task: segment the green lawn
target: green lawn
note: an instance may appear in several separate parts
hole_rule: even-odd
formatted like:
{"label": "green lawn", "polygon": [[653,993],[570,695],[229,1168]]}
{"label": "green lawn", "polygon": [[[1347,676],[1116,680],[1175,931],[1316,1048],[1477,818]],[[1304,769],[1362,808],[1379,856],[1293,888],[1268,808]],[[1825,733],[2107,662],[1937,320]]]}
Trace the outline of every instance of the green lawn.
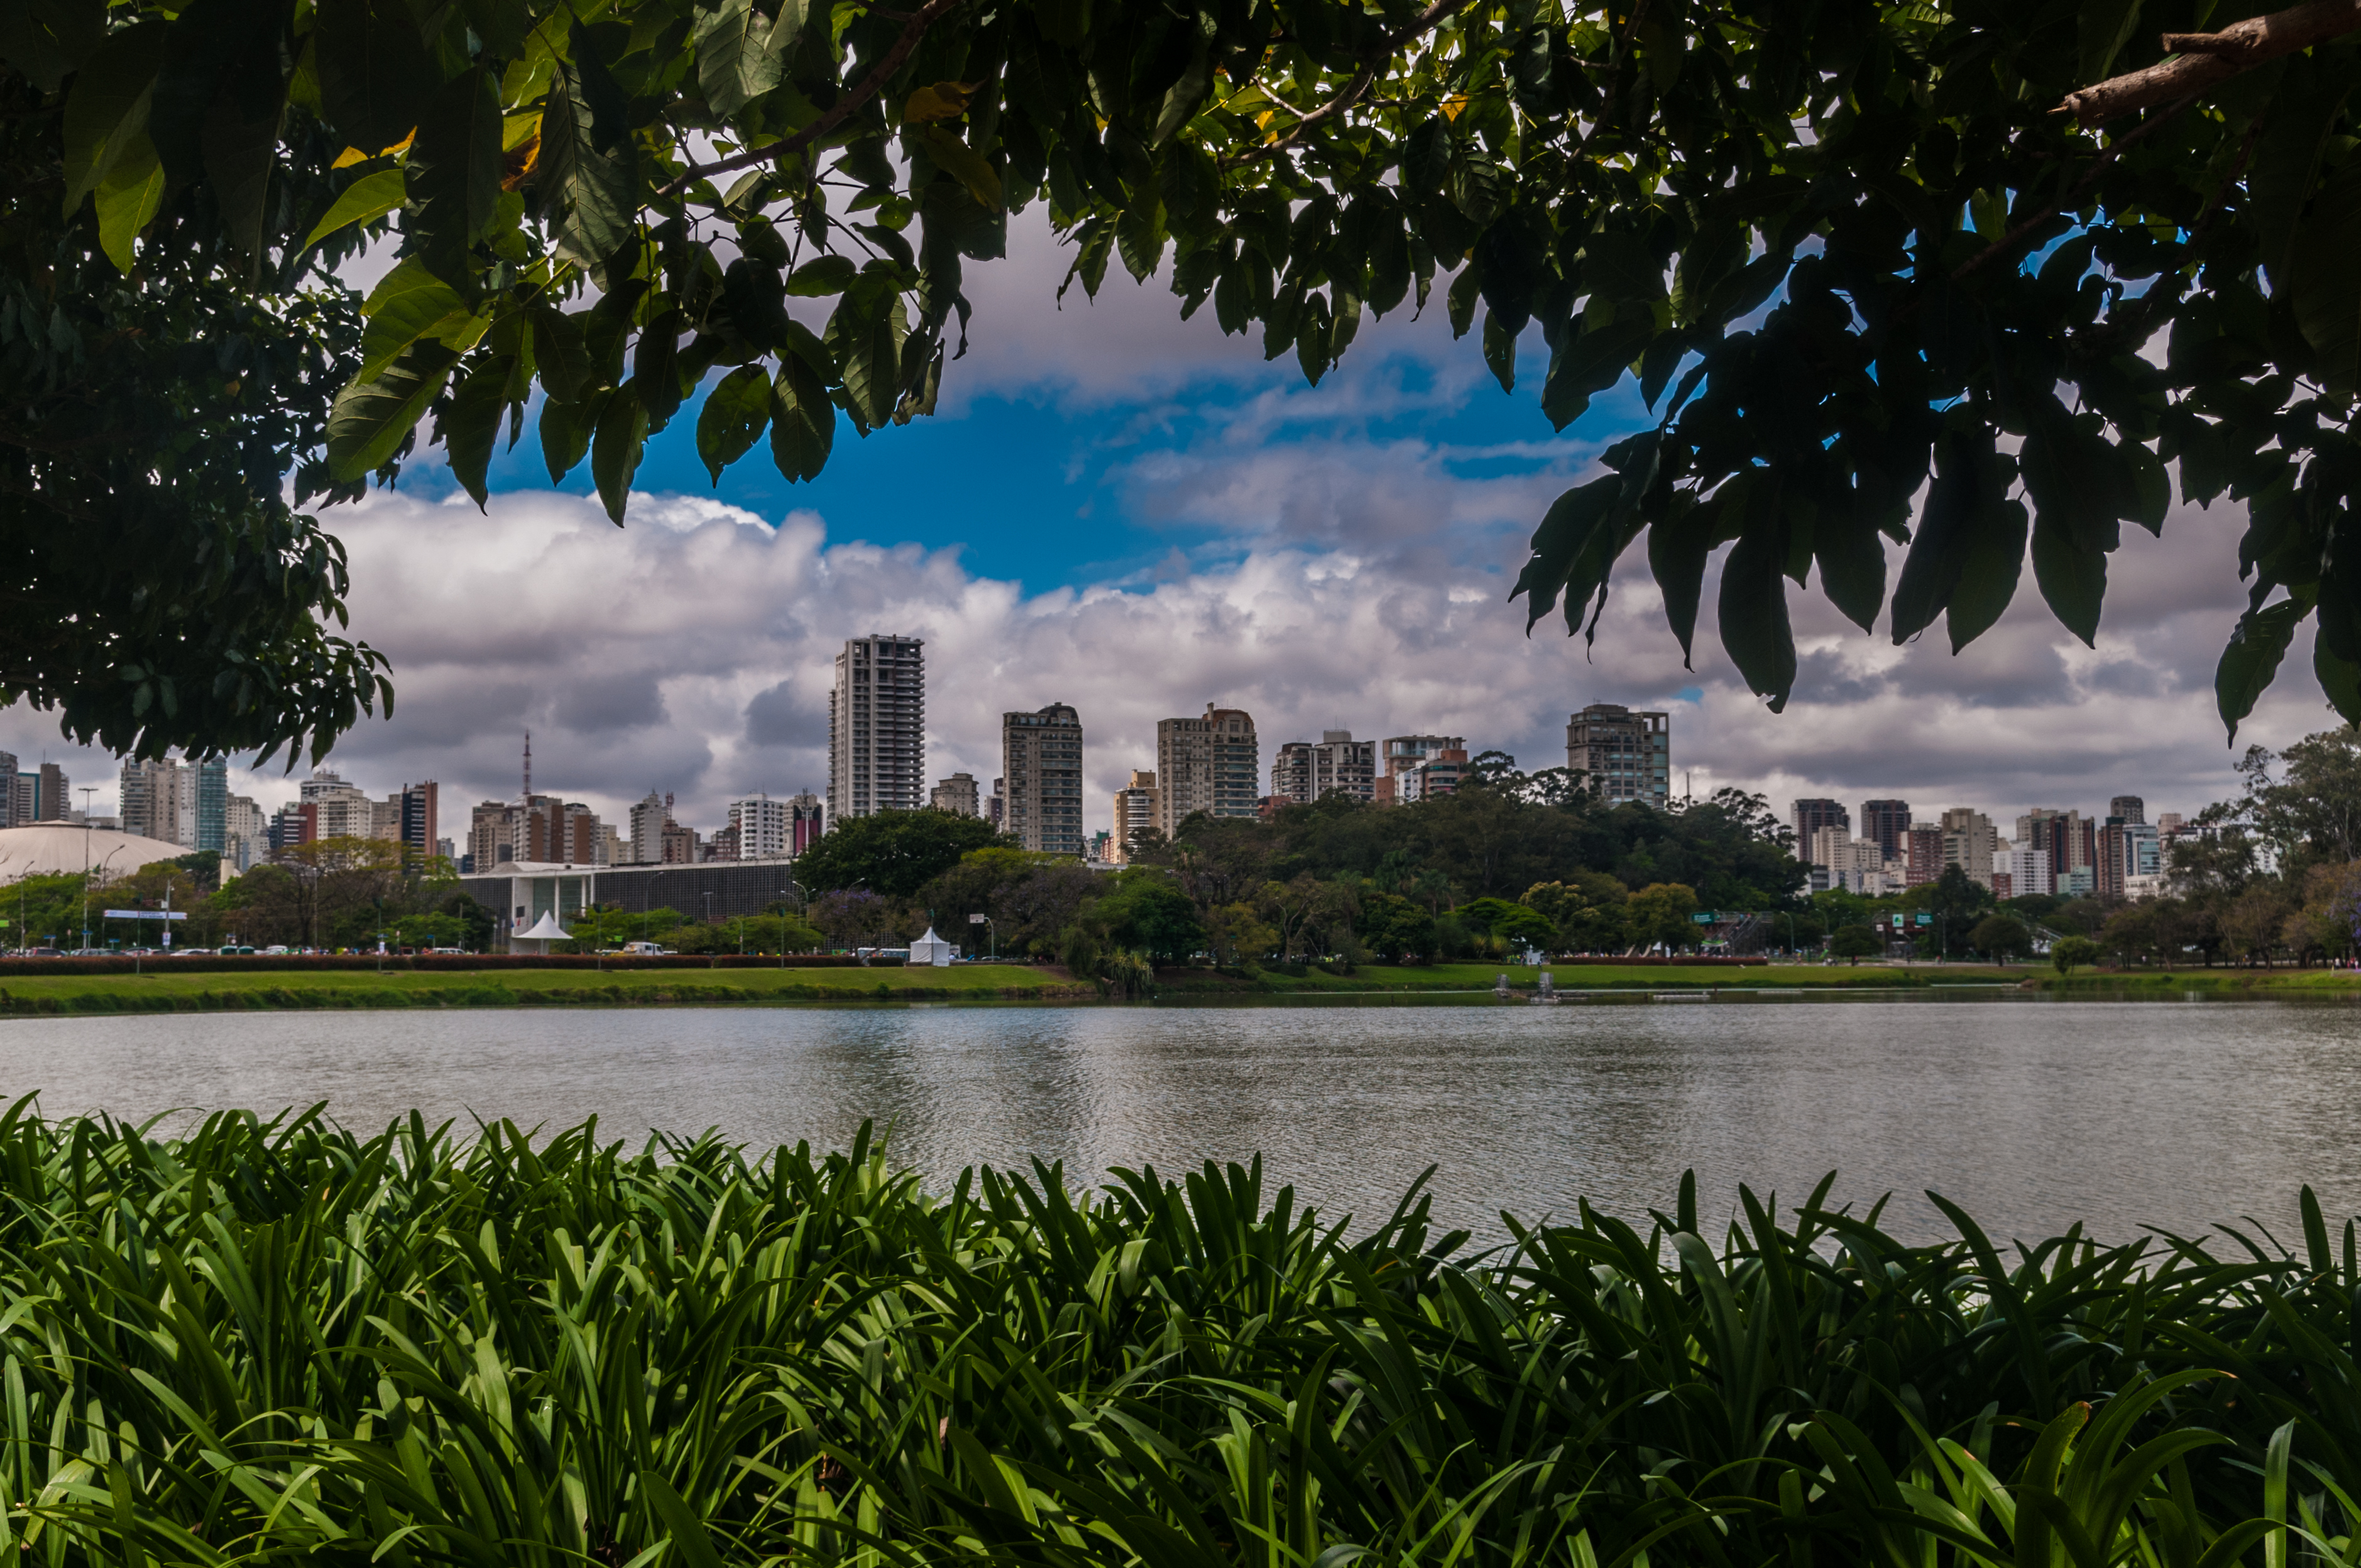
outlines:
{"label": "green lawn", "polygon": [[2361,990],[2361,971],[2316,969],[2252,969],[2225,967],[2146,970],[2080,970],[2067,978],[2045,970],[2037,975],[2036,983],[2043,990],[2141,993],[2198,992],[2240,993],[2255,992],[2344,992]]}
{"label": "green lawn", "polygon": [[[1907,969],[1808,964],[1752,966],[1679,965],[1556,965],[1547,966],[1558,991],[1614,990],[1636,991],[1870,988],[1918,989],[1933,984],[2019,980],[2023,972],[1972,965]],[[1328,992],[1489,991],[1505,969],[1514,988],[1530,991],[1536,985],[1535,967],[1493,963],[1401,966],[1370,963],[1350,976],[1335,976],[1313,970],[1300,978],[1271,970],[1243,976],[1212,971],[1159,970],[1159,988],[1167,994],[1267,992]]]}
{"label": "green lawn", "polygon": [[1046,999],[1097,996],[1095,985],[1074,985],[1061,974],[1017,964],[949,968],[632,970],[504,970],[476,971],[283,971],[27,976],[0,979],[0,1014],[346,1007],[685,1004],[815,1001]]}
{"label": "green lawn", "polygon": [[[1009,964],[944,969],[759,969],[592,971],[529,970],[426,972],[281,971],[33,976],[0,979],[0,1015],[27,1014],[529,1005],[675,1005],[899,1001],[1095,1001],[1096,985],[1072,982],[1061,970]],[[2046,990],[2163,993],[2199,990],[2232,994],[2258,991],[2316,992],[2361,990],[2361,974],[2320,970],[2180,970],[2169,973],[2084,971],[2066,980],[2045,969],[2000,969],[1975,965],[1900,968],[1806,964],[1752,967],[1551,965],[1559,991],[1922,990],[1945,985],[2024,981]],[[1355,975],[1166,969],[1159,974],[1159,996],[1168,1000],[1400,993],[1488,993],[1504,967],[1496,963],[1420,966],[1363,965]],[[1537,972],[1530,966],[1506,966],[1513,988],[1533,990]]]}

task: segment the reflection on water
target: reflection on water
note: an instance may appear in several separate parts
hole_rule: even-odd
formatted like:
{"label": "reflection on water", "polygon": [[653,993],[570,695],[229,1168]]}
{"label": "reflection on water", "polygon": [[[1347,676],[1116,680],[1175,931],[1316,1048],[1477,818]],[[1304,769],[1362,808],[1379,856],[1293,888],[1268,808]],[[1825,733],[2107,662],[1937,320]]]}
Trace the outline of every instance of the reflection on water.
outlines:
{"label": "reflection on water", "polygon": [[1922,1188],[1960,1201],[1998,1236],[2043,1234],[2078,1220],[2115,1239],[2146,1223],[2186,1232],[2249,1213],[2281,1226],[2309,1181],[2333,1213],[2361,1212],[2361,1147],[2345,1120],[2361,1102],[2361,1010],[2266,1004],[1912,1003],[1855,1005],[1784,1000],[1691,1006],[1201,1009],[961,1009],[472,1012],[0,1021],[0,1091],[38,1091],[50,1114],[102,1109],[130,1119],[193,1108],[279,1108],[325,1100],[335,1119],[368,1130],[408,1110],[556,1127],[596,1114],[615,1136],[715,1127],[738,1139],[843,1146],[863,1117],[892,1125],[895,1154],[944,1180],[967,1163],[1061,1159],[1076,1176],[1151,1162],[1162,1171],[1253,1156],[1324,1208],[1374,1216],[1432,1163],[1440,1214],[1489,1235],[1501,1208],[1525,1218],[1570,1212],[1580,1196],[1630,1218],[1669,1204],[1683,1168],[1695,1167],[1717,1212],[1732,1206],[1739,1182],[1798,1201],[1831,1168],[1842,1200],[1897,1193],[1891,1222],[1907,1235],[1942,1232]]}

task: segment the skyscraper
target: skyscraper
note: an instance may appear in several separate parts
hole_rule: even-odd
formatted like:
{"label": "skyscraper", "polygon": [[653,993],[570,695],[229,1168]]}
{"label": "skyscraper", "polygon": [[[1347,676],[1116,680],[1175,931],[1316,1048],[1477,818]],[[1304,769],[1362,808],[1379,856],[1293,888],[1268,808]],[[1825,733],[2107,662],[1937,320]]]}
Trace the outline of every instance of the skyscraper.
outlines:
{"label": "skyscraper", "polygon": [[798,803],[811,798],[807,795],[776,801],[761,793],[735,801],[728,807],[728,831],[735,830],[735,859],[749,861],[787,859],[799,852],[802,846],[797,839]]}
{"label": "skyscraper", "polygon": [[431,858],[435,854],[439,833],[439,785],[432,780],[417,784],[405,784],[399,795],[398,839],[422,858]]}
{"label": "skyscraper", "polygon": [[1075,709],[1055,702],[1035,712],[1004,713],[1004,775],[1006,789],[1005,830],[1017,839],[1020,848],[1039,852],[1081,855],[1083,850],[1082,793],[1083,735]]}
{"label": "skyscraper", "polygon": [[1243,710],[1217,708],[1209,703],[1202,717],[1163,719],[1158,724],[1158,827],[1170,839],[1182,821],[1201,811],[1216,817],[1253,817],[1258,816],[1258,743],[1252,717]]}
{"label": "skyscraper", "polygon": [[1865,800],[1861,807],[1859,839],[1877,842],[1887,860],[1905,860],[1905,839],[1911,824],[1909,803],[1901,799]]}
{"label": "skyscraper", "polygon": [[199,851],[226,852],[227,846],[227,759],[216,758],[194,763],[192,838],[186,839]]}
{"label": "skyscraper", "polygon": [[979,817],[982,813],[978,783],[972,774],[961,771],[937,782],[929,795],[929,805],[933,809],[964,817]]}
{"label": "skyscraper", "polygon": [[2147,822],[2144,797],[2125,795],[2112,797],[2106,814],[2109,817],[2120,819],[2125,825],[2143,825]]}
{"label": "skyscraper", "polygon": [[1986,815],[1963,807],[1945,810],[1939,822],[1943,836],[1943,858],[1946,868],[1957,866],[1977,883],[1990,888],[1999,838],[1994,826]]}
{"label": "skyscraper", "polygon": [[1635,711],[1615,704],[1592,704],[1570,718],[1567,728],[1567,765],[1610,805],[1634,800],[1660,810],[1668,809],[1670,797],[1669,714],[1662,711]]}
{"label": "skyscraper", "polygon": [[1809,858],[1817,834],[1822,828],[1841,828],[1850,838],[1851,826],[1850,814],[1840,802],[1824,797],[1794,800],[1792,807],[1792,820],[1796,840],[1795,851],[1799,858]]}
{"label": "skyscraper", "polygon": [[875,634],[849,640],[837,658],[829,707],[830,772],[828,800],[829,823],[885,810],[916,810],[925,804],[925,706],[923,642],[917,638]]}

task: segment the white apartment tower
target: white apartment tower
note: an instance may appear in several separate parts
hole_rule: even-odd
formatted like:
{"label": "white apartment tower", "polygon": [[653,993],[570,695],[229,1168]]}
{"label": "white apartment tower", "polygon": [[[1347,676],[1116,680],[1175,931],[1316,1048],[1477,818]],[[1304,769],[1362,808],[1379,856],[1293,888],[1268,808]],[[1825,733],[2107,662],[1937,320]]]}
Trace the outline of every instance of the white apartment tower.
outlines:
{"label": "white apartment tower", "polygon": [[738,860],[755,861],[789,859],[796,852],[794,831],[796,817],[794,801],[773,801],[766,794],[757,794],[732,803],[728,809],[728,827],[735,831]]}
{"label": "white apartment tower", "polygon": [[911,637],[873,634],[848,641],[837,658],[829,707],[829,773],[828,816],[829,824],[885,810],[917,810],[928,802],[925,778],[925,692],[923,641]]}

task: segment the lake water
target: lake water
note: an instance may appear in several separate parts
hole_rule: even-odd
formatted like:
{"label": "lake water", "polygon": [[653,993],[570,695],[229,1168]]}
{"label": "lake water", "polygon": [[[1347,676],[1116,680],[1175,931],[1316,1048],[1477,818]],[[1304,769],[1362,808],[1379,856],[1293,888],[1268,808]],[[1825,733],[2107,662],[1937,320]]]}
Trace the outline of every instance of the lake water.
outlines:
{"label": "lake water", "polygon": [[1948,1233],[1922,1189],[1959,1201],[1997,1236],[2047,1234],[2079,1219],[2107,1239],[2152,1224],[2187,1233],[2248,1214],[2285,1226],[2307,1181],[2334,1215],[2361,1212],[2361,1005],[1991,1001],[1789,1000],[1565,1006],[974,1007],[313,1014],[0,1020],[0,1091],[38,1091],[49,1114],[104,1110],[126,1118],[228,1106],[269,1111],[325,1100],[334,1119],[369,1131],[416,1105],[433,1118],[501,1118],[554,1128],[596,1114],[612,1136],[715,1127],[738,1139],[842,1146],[865,1117],[891,1126],[894,1152],[941,1180],[969,1163],[1062,1159],[1074,1178],[1147,1162],[1171,1175],[1200,1161],[1265,1157],[1268,1170],[1329,1212],[1377,1215],[1429,1164],[1442,1215],[1497,1236],[1496,1212],[1568,1213],[1581,1196],[1630,1219],[1671,1204],[1682,1170],[1695,1167],[1714,1213],[1728,1212],[1741,1182],[1797,1201],[1831,1168],[1845,1199],[1896,1194],[1889,1223],[1916,1238]]}

